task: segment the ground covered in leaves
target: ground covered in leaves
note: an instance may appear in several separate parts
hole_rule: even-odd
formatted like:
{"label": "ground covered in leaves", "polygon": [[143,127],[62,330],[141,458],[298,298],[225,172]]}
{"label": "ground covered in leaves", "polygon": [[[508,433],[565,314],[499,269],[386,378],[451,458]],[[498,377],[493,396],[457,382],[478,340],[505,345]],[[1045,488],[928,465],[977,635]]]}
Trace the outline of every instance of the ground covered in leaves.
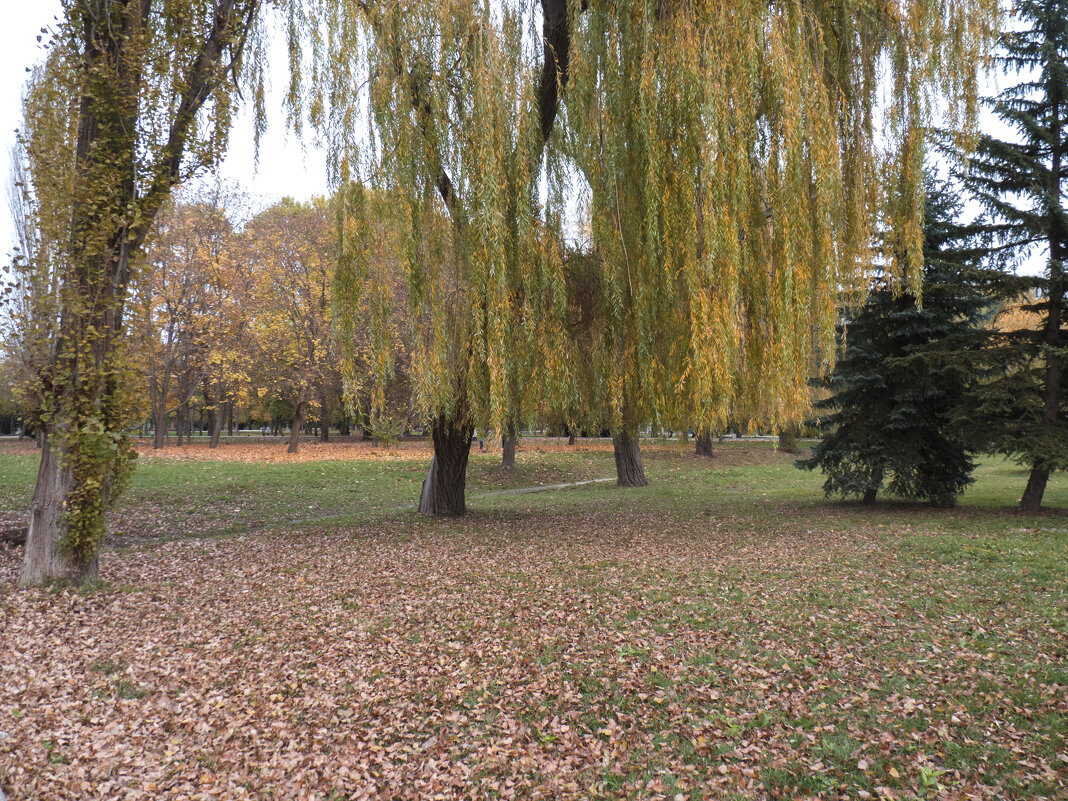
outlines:
{"label": "ground covered in leaves", "polygon": [[[243,488],[225,500],[262,517],[306,499],[300,514],[326,519],[231,530],[228,536],[189,536],[184,523],[103,554],[99,586],[16,590],[19,550],[0,550],[0,787],[9,799],[710,798],[1068,798],[1068,520],[1061,511],[1026,518],[1006,509],[1025,479],[1014,466],[987,465],[962,509],[947,511],[895,503],[874,510],[821,500],[819,477],[794,470],[789,456],[758,445],[728,444],[709,462],[670,446],[645,450],[652,487],[626,492],[601,484],[530,495],[491,494],[534,476],[543,484],[611,475],[611,452],[593,447],[577,453],[529,442],[520,453],[518,477],[499,475],[493,454],[473,457],[470,516],[459,522],[424,521],[405,508],[425,469],[425,453],[300,461],[273,477],[276,465],[252,459],[145,458],[125,509],[148,496],[165,505],[190,492],[226,493],[228,476]],[[0,453],[0,496],[15,510],[33,455]],[[1059,476],[1050,503],[1068,505],[1068,488]]]}

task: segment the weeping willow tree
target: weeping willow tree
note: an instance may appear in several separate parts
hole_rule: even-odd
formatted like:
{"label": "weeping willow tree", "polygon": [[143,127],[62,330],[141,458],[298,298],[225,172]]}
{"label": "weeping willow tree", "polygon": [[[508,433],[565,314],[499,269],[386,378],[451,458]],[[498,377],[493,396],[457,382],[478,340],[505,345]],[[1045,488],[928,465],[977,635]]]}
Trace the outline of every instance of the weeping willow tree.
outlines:
{"label": "weeping willow tree", "polygon": [[51,291],[29,317],[49,321],[37,334],[45,344],[44,356],[29,389],[45,439],[33,500],[21,582],[27,585],[53,579],[83,580],[97,575],[97,554],[105,533],[104,515],[130,474],[132,451],[125,434],[131,413],[127,360],[123,356],[123,318],[128,289],[153,222],[173,187],[199,168],[215,163],[226,145],[238,75],[244,62],[254,72],[258,62],[242,60],[262,4],[260,0],[64,0],[47,62],[28,94],[23,135],[31,185],[27,190],[41,247],[21,268],[29,275],[48,275]]}
{"label": "weeping willow tree", "polygon": [[[404,268],[415,329],[412,346],[415,387],[431,429],[435,453],[420,507],[430,514],[461,514],[469,435],[477,423],[507,433],[516,420],[550,402],[575,410],[602,406],[613,430],[621,485],[645,483],[636,439],[640,426],[719,428],[740,408],[752,410],[751,422],[786,422],[799,418],[815,353],[831,353],[837,299],[869,262],[870,233],[879,212],[898,220],[895,274],[915,284],[922,260],[921,139],[937,99],[944,96],[957,127],[966,132],[975,117],[975,73],[998,18],[997,1],[715,3],[704,0],[542,0],[540,25],[522,2],[321,0],[305,18],[293,11],[290,30],[306,30],[310,52],[294,48],[294,95],[330,144],[334,177],[343,186],[356,179],[396,195],[405,226]],[[560,256],[560,220],[576,201],[566,191],[568,168],[576,168],[589,186],[589,222],[598,269],[596,352],[577,370],[568,363],[568,290]],[[343,193],[340,282],[340,317],[365,282],[377,283],[367,263],[365,192],[353,187]],[[561,97],[566,109],[560,136],[550,137]],[[378,303],[375,326],[385,330],[390,305]]]}
{"label": "weeping willow tree", "polygon": [[710,0],[596,0],[570,4],[572,31],[571,81],[565,99],[566,150],[589,184],[593,252],[600,267],[603,321],[601,373],[582,390],[607,398],[620,485],[644,485],[637,431],[646,424],[711,432],[742,416],[753,425],[783,425],[800,418],[807,403],[806,385],[818,355],[834,352],[833,330],[840,292],[856,285],[870,261],[871,230],[880,213],[894,221],[893,274],[916,286],[922,265],[922,140],[937,101],[946,97],[953,124],[964,134],[975,124],[975,74],[994,34],[999,11],[995,0],[870,2],[714,2]]}
{"label": "weeping willow tree", "polygon": [[[534,413],[540,400],[557,392],[564,381],[566,291],[556,228],[563,196],[554,191],[555,202],[542,203],[539,189],[560,86],[567,79],[566,7],[563,0],[545,0],[540,27],[520,0],[490,3],[464,0],[347,1],[318,3],[303,19],[294,12],[291,28],[308,30],[309,51],[296,54],[298,82],[301,59],[312,69],[306,92],[296,83],[293,90],[331,145],[333,177],[339,182],[340,257],[335,300],[341,331],[348,329],[361,290],[371,294],[372,339],[379,352],[389,350],[393,291],[387,263],[372,258],[369,185],[377,198],[390,197],[401,222],[404,273],[412,328],[412,386],[433,440],[434,456],[420,499],[420,511],[433,515],[463,515],[466,468],[472,432],[476,426],[513,436],[517,421]],[[387,381],[392,358],[376,358],[375,384]],[[372,417],[383,401],[377,392]]]}

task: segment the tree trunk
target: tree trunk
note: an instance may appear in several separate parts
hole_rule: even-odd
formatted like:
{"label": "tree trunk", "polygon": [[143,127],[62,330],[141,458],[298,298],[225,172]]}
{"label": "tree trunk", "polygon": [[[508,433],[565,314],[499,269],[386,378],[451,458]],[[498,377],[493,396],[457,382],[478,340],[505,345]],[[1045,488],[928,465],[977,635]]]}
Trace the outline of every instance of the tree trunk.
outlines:
{"label": "tree trunk", "polygon": [[617,486],[622,487],[640,487],[648,484],[643,467],[637,434],[622,430],[612,435],[617,475]]}
{"label": "tree trunk", "polygon": [[60,545],[67,532],[64,513],[67,498],[73,485],[73,473],[71,467],[63,465],[63,460],[46,438],[43,444],[40,465],[32,502],[30,522],[22,568],[19,581],[21,586],[30,586],[57,578],[77,583],[98,577],[98,557],[94,554],[88,562],[79,562],[64,552]]}
{"label": "tree trunk", "polygon": [[574,431],[569,431],[568,442],[568,446],[575,445],[576,441],[576,436]]}
{"label": "tree trunk", "polygon": [[185,409],[184,405],[179,405],[175,415],[176,441],[176,447],[183,447],[183,439],[185,431]]}
{"label": "tree trunk", "polygon": [[328,393],[325,386],[320,388],[320,440],[323,444],[329,442],[329,435],[330,419],[332,410],[328,405]]}
{"label": "tree trunk", "polygon": [[788,454],[794,454],[798,453],[796,430],[795,426],[788,426],[785,428],[780,428],[778,432],[778,446],[780,450]]}
{"label": "tree trunk", "polygon": [[229,404],[224,403],[209,410],[210,435],[209,449],[215,449],[218,447],[220,441],[225,419]]}
{"label": "tree trunk", "polygon": [[862,503],[869,506],[875,503],[878,492],[881,488],[884,474],[883,468],[880,466],[872,473],[871,482],[864,492],[862,498]]}
{"label": "tree trunk", "polygon": [[701,456],[714,457],[713,440],[711,433],[707,432],[702,432],[697,434],[695,441],[696,443],[696,454]]}
{"label": "tree trunk", "polygon": [[1047,482],[1051,472],[1049,466],[1042,462],[1036,462],[1032,467],[1026,487],[1019,505],[1020,511],[1035,513],[1039,511]]}
{"label": "tree trunk", "polygon": [[154,415],[154,422],[153,449],[162,449],[166,444],[167,422],[167,415],[165,409],[161,414]]}
{"label": "tree trunk", "polygon": [[45,432],[43,428],[39,427],[35,429],[35,447],[38,449],[43,449],[46,441]]}
{"label": "tree trunk", "polygon": [[506,423],[506,430],[502,440],[502,468],[506,470],[512,470],[515,466],[515,452],[517,440],[517,426],[512,422]]}
{"label": "tree trunk", "polygon": [[291,454],[298,454],[299,442],[304,422],[304,418],[307,401],[302,399],[296,404],[287,452]]}
{"label": "tree trunk", "polygon": [[470,450],[473,429],[469,421],[465,398],[461,406],[449,416],[442,415],[432,420],[431,433],[434,449],[434,457],[423,485],[419,505],[419,513],[426,515],[440,517],[460,516],[466,513],[465,496],[466,471]]}

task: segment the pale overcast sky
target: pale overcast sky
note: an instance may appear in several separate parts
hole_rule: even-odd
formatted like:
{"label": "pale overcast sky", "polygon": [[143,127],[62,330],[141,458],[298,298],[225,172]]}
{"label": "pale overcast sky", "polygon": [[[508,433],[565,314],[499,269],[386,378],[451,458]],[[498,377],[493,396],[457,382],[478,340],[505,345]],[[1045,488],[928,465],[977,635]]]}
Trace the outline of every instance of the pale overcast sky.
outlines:
{"label": "pale overcast sky", "polygon": [[[287,195],[302,200],[328,191],[323,154],[309,143],[305,147],[286,131],[280,93],[274,92],[269,103],[269,129],[261,143],[258,171],[254,165],[253,130],[249,117],[243,113],[232,132],[230,150],[221,171],[226,179],[236,181],[255,198],[270,202]],[[60,11],[60,0],[28,0],[20,3],[6,3],[3,24],[0,28],[0,118],[3,122],[0,134],[0,263],[5,262],[13,246],[14,233],[7,201],[10,149],[14,141],[14,131],[21,122],[20,99],[27,68],[43,57],[36,37],[42,27],[50,26]],[[272,61],[284,63],[284,50]],[[275,80],[279,87],[284,87],[284,81],[279,78]]]}

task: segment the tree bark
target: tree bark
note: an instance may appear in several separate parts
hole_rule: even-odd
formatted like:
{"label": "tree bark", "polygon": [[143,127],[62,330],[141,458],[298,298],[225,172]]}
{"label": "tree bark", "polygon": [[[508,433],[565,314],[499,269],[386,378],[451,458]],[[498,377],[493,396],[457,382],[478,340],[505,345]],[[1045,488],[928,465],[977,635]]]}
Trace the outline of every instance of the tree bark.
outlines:
{"label": "tree bark", "polygon": [[1032,467],[1026,487],[1019,505],[1020,511],[1035,513],[1039,511],[1046,486],[1051,472],[1049,466],[1042,462],[1036,462]]}
{"label": "tree bark", "polygon": [[617,473],[617,487],[640,487],[648,484],[643,467],[637,434],[624,430],[613,434],[614,455]]}
{"label": "tree bark", "polygon": [[160,414],[154,415],[154,422],[153,449],[162,449],[166,444],[167,422],[167,415],[165,410]]}
{"label": "tree bark", "polygon": [[780,428],[778,432],[778,446],[780,450],[788,454],[796,454],[798,451],[796,431],[795,427],[789,426],[784,428]]}
{"label": "tree bark", "polygon": [[322,387],[320,391],[320,440],[323,444],[329,442],[329,433],[331,410],[328,405],[328,393],[326,388]]}
{"label": "tree bark", "polygon": [[506,470],[512,470],[515,466],[515,452],[517,440],[517,427],[514,422],[509,422],[506,426],[506,430],[502,440],[502,468]]}
{"label": "tree bark", "polygon": [[702,432],[697,435],[695,440],[696,444],[696,454],[701,456],[714,457],[713,440],[711,433],[707,432]]}
{"label": "tree bark", "polygon": [[305,409],[307,404],[306,400],[302,399],[298,401],[294,410],[294,415],[287,452],[291,454],[298,454],[299,442],[304,422]]}
{"label": "tree bark", "polygon": [[19,581],[21,586],[29,586],[56,579],[77,583],[98,577],[98,558],[95,554],[87,562],[79,562],[61,548],[61,544],[67,532],[64,513],[65,501],[73,485],[73,470],[63,464],[46,437],[43,444],[41,458],[34,495],[23,563]]}
{"label": "tree bark", "polygon": [[440,415],[431,422],[431,433],[434,449],[434,455],[426,478],[423,483],[419,506],[420,514],[438,517],[450,517],[461,516],[466,513],[465,497],[466,469],[470,451],[473,428],[469,420],[465,397],[461,407],[448,416]]}
{"label": "tree bark", "polygon": [[218,447],[220,441],[225,419],[229,404],[225,403],[209,409],[210,436],[209,449],[215,449]]}
{"label": "tree bark", "polygon": [[568,446],[575,445],[576,441],[576,436],[574,431],[569,431],[568,442]]}

